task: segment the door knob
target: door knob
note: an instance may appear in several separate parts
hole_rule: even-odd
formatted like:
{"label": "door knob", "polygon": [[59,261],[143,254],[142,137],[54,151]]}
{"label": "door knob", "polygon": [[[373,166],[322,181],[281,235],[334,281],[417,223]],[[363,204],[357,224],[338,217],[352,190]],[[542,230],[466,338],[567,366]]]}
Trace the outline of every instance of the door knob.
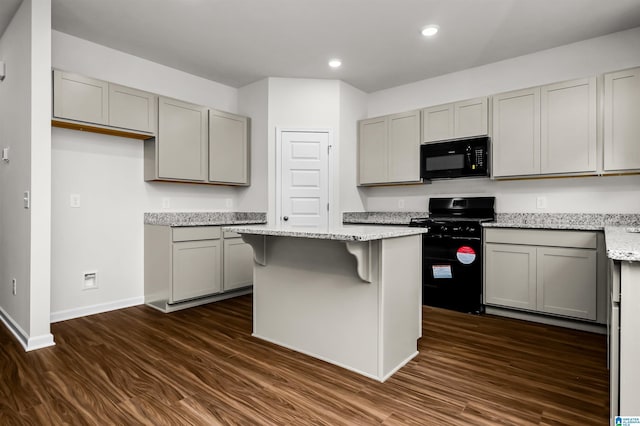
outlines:
{"label": "door knob", "polygon": [[283,219],[284,221],[288,221],[289,219],[289,217],[288,216],[284,216]]}

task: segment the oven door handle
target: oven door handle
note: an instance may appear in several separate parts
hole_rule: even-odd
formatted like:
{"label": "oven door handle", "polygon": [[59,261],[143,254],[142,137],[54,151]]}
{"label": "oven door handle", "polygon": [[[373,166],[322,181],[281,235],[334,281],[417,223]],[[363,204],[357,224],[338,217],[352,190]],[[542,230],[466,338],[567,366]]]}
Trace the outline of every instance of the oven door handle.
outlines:
{"label": "oven door handle", "polygon": [[469,241],[481,241],[481,237],[468,237],[446,236],[431,236],[428,234],[423,234],[424,239],[435,241],[451,240],[458,241],[464,240]]}

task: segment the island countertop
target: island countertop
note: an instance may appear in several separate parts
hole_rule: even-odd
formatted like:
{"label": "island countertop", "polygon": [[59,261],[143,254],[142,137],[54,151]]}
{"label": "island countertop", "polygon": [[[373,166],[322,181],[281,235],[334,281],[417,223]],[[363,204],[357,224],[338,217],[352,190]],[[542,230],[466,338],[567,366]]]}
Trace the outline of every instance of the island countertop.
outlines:
{"label": "island countertop", "polygon": [[640,262],[640,227],[618,226],[607,226],[605,229],[605,234],[607,257],[614,260]]}
{"label": "island countertop", "polygon": [[226,226],[222,230],[243,234],[292,237],[335,240],[340,241],[367,241],[407,236],[423,234],[427,232],[427,228],[414,228],[395,226],[370,226],[346,225],[327,228],[288,228],[279,226],[259,225],[252,225],[248,226]]}

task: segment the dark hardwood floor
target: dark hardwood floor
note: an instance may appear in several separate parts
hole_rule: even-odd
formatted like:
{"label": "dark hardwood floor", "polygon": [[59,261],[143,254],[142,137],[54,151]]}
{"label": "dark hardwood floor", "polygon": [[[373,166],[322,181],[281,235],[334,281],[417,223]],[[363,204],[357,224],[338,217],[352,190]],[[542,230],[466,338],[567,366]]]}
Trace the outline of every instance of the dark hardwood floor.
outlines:
{"label": "dark hardwood floor", "polygon": [[239,424],[328,425],[606,425],[608,421],[608,379],[605,336],[487,316],[479,317],[424,307],[423,337],[419,343],[420,355],[383,384],[340,368],[251,337],[251,295],[166,315],[143,306],[52,324],[57,346],[26,354],[6,329],[0,325],[0,425],[104,425],[108,424],[193,425]]}

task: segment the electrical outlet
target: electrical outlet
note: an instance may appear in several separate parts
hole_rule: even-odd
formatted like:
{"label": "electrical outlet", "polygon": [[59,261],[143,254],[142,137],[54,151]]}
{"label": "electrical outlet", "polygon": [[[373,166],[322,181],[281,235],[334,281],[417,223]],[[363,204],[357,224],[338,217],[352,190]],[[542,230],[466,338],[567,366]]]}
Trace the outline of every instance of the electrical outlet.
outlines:
{"label": "electrical outlet", "polygon": [[81,204],[81,198],[80,194],[70,194],[70,207],[73,208],[80,208]]}
{"label": "electrical outlet", "polygon": [[399,199],[398,202],[398,208],[402,208],[401,209],[405,207],[405,200],[403,199]]}
{"label": "electrical outlet", "polygon": [[232,208],[232,199],[228,198],[225,200],[226,208]]}
{"label": "electrical outlet", "polygon": [[166,197],[162,198],[162,208],[165,209],[169,209],[170,207],[170,198]]}
{"label": "electrical outlet", "polygon": [[546,209],[547,207],[547,198],[543,196],[538,196],[536,200],[536,205],[538,209]]}
{"label": "electrical outlet", "polygon": [[12,294],[15,296],[17,293],[17,281],[14,277],[14,279],[12,279]]}

